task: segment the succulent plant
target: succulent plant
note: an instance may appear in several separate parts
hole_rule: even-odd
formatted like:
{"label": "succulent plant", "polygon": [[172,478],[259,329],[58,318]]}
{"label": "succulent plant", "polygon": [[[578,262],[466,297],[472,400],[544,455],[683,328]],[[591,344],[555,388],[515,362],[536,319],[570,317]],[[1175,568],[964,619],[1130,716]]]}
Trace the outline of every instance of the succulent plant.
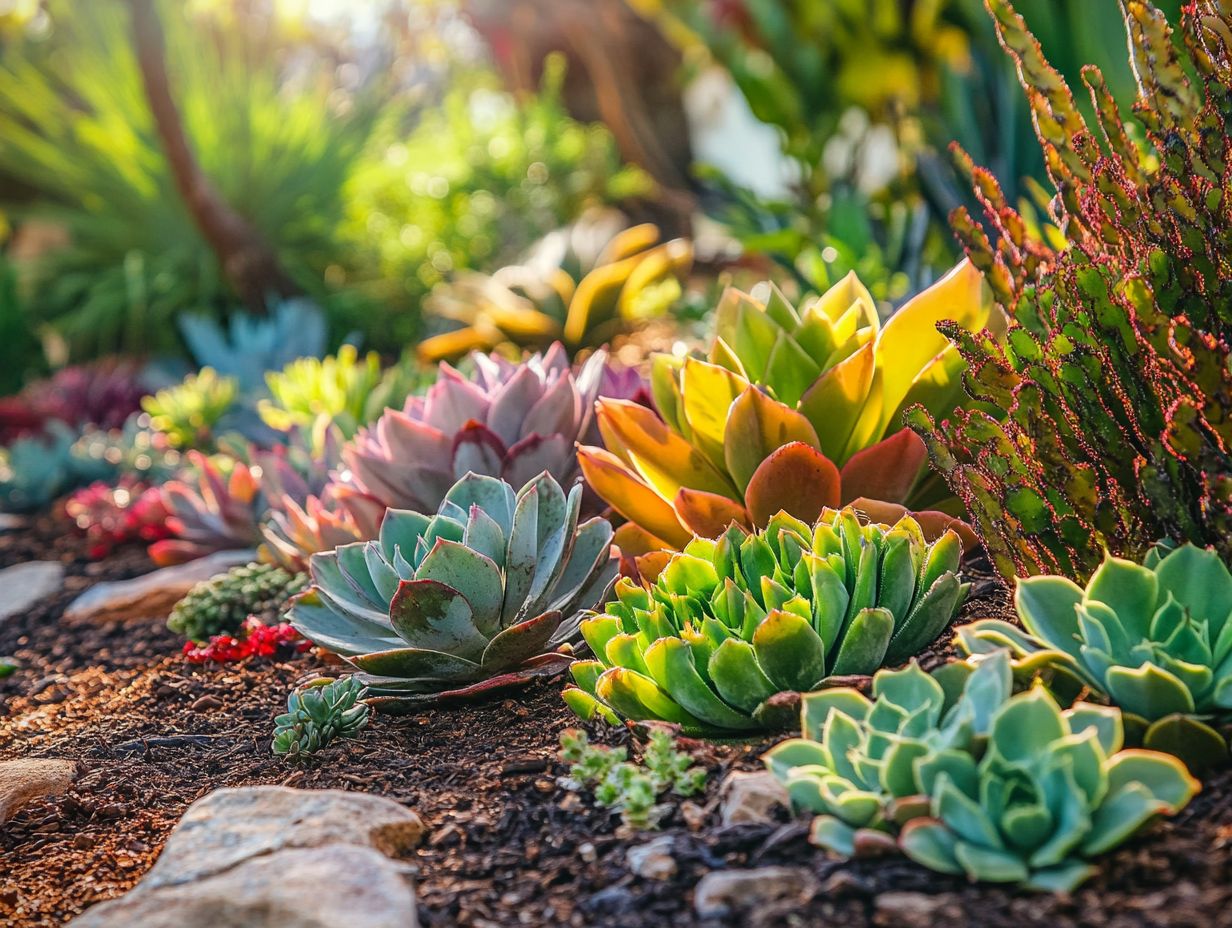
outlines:
{"label": "succulent plant", "polygon": [[77,450],[78,432],[58,421],[50,421],[41,434],[18,439],[5,449],[0,449],[0,511],[21,513],[35,511],[44,507],[60,495],[88,483],[113,477],[117,468],[109,461],[80,454]]}
{"label": "succulent plant", "polygon": [[142,399],[142,407],[150,416],[150,423],[155,430],[165,434],[174,447],[186,449],[212,450],[217,437],[225,429],[226,417],[234,408],[239,397],[238,385],[235,379],[218,375],[213,369],[206,367],[196,374],[190,374],[181,383],[163,389]]}
{"label": "succulent plant", "polygon": [[362,497],[377,500],[382,506],[433,513],[453,483],[469,472],[498,477],[519,487],[544,470],[564,486],[578,474],[574,445],[590,428],[594,401],[602,384],[606,355],[596,351],[577,371],[571,370],[564,347],[557,342],[545,353],[516,364],[496,355],[473,354],[474,374],[468,378],[448,364],[442,364],[437,382],[422,396],[411,396],[403,411],[388,410],[374,426],[361,430],[342,451],[345,466],[332,490],[344,506],[363,505]]}
{"label": "succulent plant", "polygon": [[294,574],[272,565],[252,563],[245,566],[238,566],[197,584],[174,607],[166,623],[170,629],[197,643],[207,642],[211,637],[222,634],[233,635],[239,631],[248,617],[254,615],[269,622],[277,618],[292,597],[307,588],[307,577],[303,574]]}
{"label": "succulent plant", "polygon": [[273,753],[293,762],[301,761],[338,738],[354,736],[368,724],[370,713],[369,708],[363,701],[367,691],[355,677],[351,676],[338,680],[319,680],[290,695],[287,702],[287,713],[277,716],[271,748]]}
{"label": "succulent plant", "polygon": [[320,357],[326,350],[327,328],[325,316],[319,306],[307,298],[269,298],[266,315],[256,316],[240,311],[231,314],[226,329],[212,316],[205,314],[181,314],[176,321],[195,362],[235,381],[240,391],[249,392],[260,389],[268,371],[278,369],[299,359]]}
{"label": "succulent plant", "polygon": [[661,242],[659,228],[650,222],[629,227],[624,217],[615,210],[594,210],[570,226],[552,232],[534,246],[519,264],[504,267],[489,276],[475,271],[461,271],[448,283],[438,285],[424,304],[429,312],[463,326],[421,341],[418,356],[429,362],[453,359],[475,350],[491,351],[503,345],[539,348],[559,339],[572,348],[598,346],[632,323],[665,312],[682,294],[682,282],[692,265],[693,247],[686,239]]}
{"label": "succulent plant", "polygon": [[861,523],[853,510],[829,511],[812,527],[782,512],[772,518],[765,530],[753,533],[733,525],[716,540],[695,539],[669,561],[649,588],[621,578],[604,612],[583,620],[581,630],[597,659],[576,662],[571,669],[577,687],[565,691],[565,700],[582,718],[613,714],[636,720],[661,719],[705,734],[783,726],[782,694],[813,690],[830,676],[867,675],[884,665],[904,661],[937,638],[957,613],[968,588],[957,577],[962,543],[953,531],[928,545],[916,520],[905,516],[892,527]]}
{"label": "succulent plant", "polygon": [[609,590],[618,566],[610,551],[611,526],[597,517],[578,525],[582,486],[574,485],[567,494],[546,470],[515,491],[508,483],[494,477],[468,474],[450,488],[434,517],[397,509],[386,512],[376,541],[346,545],[311,557],[312,588],[295,600],[288,617],[294,627],[315,644],[341,655],[362,672],[358,675],[374,694],[372,705],[403,712],[442,698],[471,695],[562,670],[570,661],[581,609],[598,605]]}
{"label": "succulent plant", "polygon": [[48,420],[57,420],[75,428],[91,426],[104,430],[120,429],[130,415],[140,411],[142,398],[149,392],[136,365],[121,360],[102,360],[87,364],[75,365],[61,369],[49,378],[31,383],[18,395],[5,403],[5,414],[0,414],[0,444],[6,444],[17,437],[39,432]]}
{"label": "succulent plant", "polygon": [[911,859],[941,873],[965,874],[972,880],[1020,883],[1037,890],[1070,891],[1094,873],[1091,859],[1115,847],[1160,815],[1179,812],[1200,787],[1176,757],[1151,751],[1123,749],[1122,716],[1114,709],[1079,703],[1064,712],[1041,685],[1013,696],[1009,655],[1002,650],[975,664],[948,664],[945,682],[913,665],[901,671],[883,671],[874,678],[872,701],[851,687],[826,690],[803,697],[802,738],[785,741],[766,754],[766,765],[784,782],[795,806],[819,813],[812,826],[813,841],[844,856],[885,850],[895,844]]}
{"label": "succulent plant", "polygon": [[379,355],[372,351],[360,359],[357,349],[351,345],[343,345],[336,354],[325,358],[303,357],[288,364],[280,371],[267,373],[265,380],[272,398],[259,402],[260,416],[270,426],[283,432],[295,426],[305,430],[314,428],[320,417],[326,416],[348,440],[358,429],[375,421],[388,408],[400,408],[425,377],[413,360],[406,359],[382,373]]}
{"label": "succulent plant", "polygon": [[[903,410],[920,402],[939,415],[947,414],[961,397],[962,358],[933,327],[944,318],[974,329],[997,324],[982,298],[980,275],[966,262],[929,289],[908,302],[882,327],[871,296],[853,275],[798,311],[772,285],[764,287],[758,298],[729,289],[717,310],[717,334],[707,360],[659,355],[656,359],[651,383],[659,413],[613,399],[599,402],[597,416],[605,447],[579,448],[581,469],[598,494],[644,533],[638,544],[643,548],[684,546],[694,534],[712,538],[734,521],[748,527],[762,527],[779,509],[810,522],[825,509],[854,503],[878,520],[891,520],[908,508],[947,507],[948,489],[925,476],[926,452],[922,440],[899,425]],[[931,538],[955,524],[956,507],[918,515]],[[630,544],[634,531],[622,529],[621,544]]]}
{"label": "succulent plant", "polygon": [[107,556],[115,547],[132,542],[151,543],[170,536],[170,530],[166,524],[169,514],[164,505],[159,489],[132,477],[124,476],[115,483],[98,481],[73,493],[65,503],[65,512],[78,531],[91,542],[89,557],[97,559]]}
{"label": "succulent plant", "polygon": [[1005,621],[985,619],[958,629],[960,644],[970,652],[980,653],[1006,647],[1023,662],[1022,676],[1046,669],[1053,688],[1071,696],[1084,688],[1118,706],[1125,714],[1131,738],[1149,748],[1178,754],[1193,770],[1228,761],[1228,744],[1216,727],[1232,720],[1232,575],[1215,552],[1185,545],[1162,557],[1153,553],[1144,565],[1108,556],[1084,588],[1061,576],[1040,576],[1019,580],[1014,602],[1026,632]]}
{"label": "succulent plant", "polygon": [[971,168],[987,225],[960,209],[953,222],[973,261],[984,271],[997,301],[1016,322],[1003,345],[953,329],[948,332],[969,362],[969,387],[977,403],[944,421],[914,413],[911,424],[926,436],[934,461],[963,501],[998,569],[1005,577],[1045,574],[1088,576],[1099,564],[1105,548],[1122,557],[1139,558],[1162,536],[1214,546],[1225,559],[1232,558],[1232,424],[1226,413],[1232,388],[1232,278],[1226,259],[1232,247],[1232,192],[1225,166],[1232,157],[1231,63],[1225,35],[1232,27],[1228,4],[1202,0],[1187,5],[1178,38],[1155,3],[1121,3],[1140,97],[1132,115],[1146,134],[1127,130],[1098,70],[1085,71],[1096,123],[1086,121],[1072,95],[1008,0],[988,0],[997,30],[1024,83],[1054,184],[1056,221],[1066,238],[1056,250],[1028,238],[1026,220],[1010,207],[990,171]]}

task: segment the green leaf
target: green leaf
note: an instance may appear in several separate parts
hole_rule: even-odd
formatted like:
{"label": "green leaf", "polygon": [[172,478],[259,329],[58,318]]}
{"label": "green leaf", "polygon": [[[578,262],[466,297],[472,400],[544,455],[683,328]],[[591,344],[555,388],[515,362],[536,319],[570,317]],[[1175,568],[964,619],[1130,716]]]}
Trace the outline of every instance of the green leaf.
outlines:
{"label": "green leaf", "polygon": [[764,754],[762,759],[768,769],[780,780],[784,780],[792,770],[798,767],[808,767],[815,766],[828,767],[828,753],[818,741],[802,738],[793,738],[781,742]]}
{"label": "green leaf", "polygon": [[562,615],[554,611],[544,613],[538,616],[507,627],[493,638],[483,653],[481,662],[486,671],[494,673],[518,666],[531,658],[550,650],[549,643],[560,626]]}
{"label": "green leaf", "polygon": [[889,610],[878,608],[866,608],[859,612],[848,627],[839,648],[832,670],[833,675],[871,674],[882,665],[894,631],[894,619]]}
{"label": "green leaf", "polygon": [[1159,599],[1159,586],[1156,576],[1151,570],[1130,561],[1108,556],[1092,576],[1085,593],[1085,599],[1106,603],[1117,615],[1121,625],[1131,639],[1142,639],[1148,636],[1151,619],[1157,607]]}
{"label": "green leaf", "polygon": [[905,854],[912,860],[937,872],[949,874],[962,874],[964,869],[957,856],[958,839],[943,823],[934,819],[918,819],[908,823],[903,829],[899,839],[899,844]]}
{"label": "green leaf", "polygon": [[1041,686],[1035,686],[1028,692],[1014,697],[1005,703],[993,716],[990,733],[990,745],[1001,757],[1012,763],[1028,763],[1042,752],[1047,752],[1052,743],[1068,734],[1068,728],[1056,703]]}
{"label": "green leaf", "polygon": [[476,629],[472,609],[467,600],[457,591],[447,584],[431,579],[401,581],[390,606],[390,621],[401,638],[416,649],[447,652],[471,660],[477,660],[488,644],[488,639]]}
{"label": "green leaf", "polygon": [[823,643],[808,621],[792,613],[774,610],[757,628],[752,641],[761,669],[781,690],[805,692],[814,688],[826,675],[825,651]]}
{"label": "green leaf", "polygon": [[991,882],[1023,882],[1028,876],[1028,870],[1021,858],[1010,852],[960,840],[955,848],[955,856],[964,871],[970,879]]}
{"label": "green leaf", "polygon": [[934,807],[939,817],[960,840],[973,843],[987,848],[1000,849],[1004,846],[1000,835],[980,804],[960,791],[945,773],[941,773],[936,780],[936,790],[933,795]]}
{"label": "green leaf", "polygon": [[726,702],[747,713],[751,714],[764,701],[780,690],[763,672],[758,663],[754,647],[746,641],[730,638],[721,643],[710,658],[708,668],[709,676],[719,694]]}
{"label": "green leaf", "polygon": [[851,857],[854,853],[855,829],[831,815],[819,815],[814,818],[810,831],[810,842],[814,845],[831,851],[844,857]]}
{"label": "green leaf", "polygon": [[1094,812],[1091,830],[1083,841],[1082,851],[1085,856],[1095,856],[1114,849],[1134,834],[1155,816],[1167,810],[1167,804],[1155,798],[1145,786],[1132,782],[1116,792],[1110,792],[1105,802]]}
{"label": "green leaf", "polygon": [[600,676],[596,685],[596,695],[620,716],[637,721],[650,720],[662,720],[696,728],[703,726],[699,720],[680,706],[649,677],[624,668],[611,668]]}
{"label": "green leaf", "polygon": [[835,687],[804,694],[801,701],[802,732],[804,736],[816,740],[821,740],[823,726],[832,711],[845,715],[857,722],[864,722],[873,704],[861,692],[849,687]]}
{"label": "green leaf", "polygon": [[1083,590],[1071,581],[1063,577],[1042,576],[1018,579],[1014,604],[1026,630],[1050,647],[1055,648],[1080,661],[1076,607],[1083,600]]}
{"label": "green leaf", "polygon": [[1192,694],[1176,677],[1159,667],[1148,663],[1137,668],[1117,667],[1110,668],[1105,676],[1106,688],[1113,701],[1125,710],[1137,714],[1150,721],[1175,713],[1187,714],[1194,712],[1195,706]]}
{"label": "green leaf", "polygon": [[1171,812],[1180,811],[1199,790],[1200,785],[1189,773],[1184,764],[1172,756],[1151,751],[1131,750],[1120,751],[1107,765],[1108,788],[1111,796],[1123,791],[1133,783],[1144,787],[1153,798],[1165,804]]}
{"label": "green leaf", "polygon": [[652,677],[661,688],[671,695],[672,699],[692,715],[706,723],[722,729],[745,730],[756,727],[751,718],[729,706],[718,697],[697,671],[691,649],[686,643],[676,638],[660,638],[645,651],[644,658]]}
{"label": "green leaf", "polygon": [[489,558],[456,542],[442,539],[429,551],[416,572],[416,580],[436,580],[461,593],[469,604],[474,614],[474,627],[489,638],[500,626],[501,606],[504,590],[500,571]]}
{"label": "green leaf", "polygon": [[1166,556],[1155,569],[1161,596],[1169,592],[1189,613],[1192,618],[1209,623],[1209,640],[1217,639],[1232,609],[1232,575],[1216,552],[1186,544]]}

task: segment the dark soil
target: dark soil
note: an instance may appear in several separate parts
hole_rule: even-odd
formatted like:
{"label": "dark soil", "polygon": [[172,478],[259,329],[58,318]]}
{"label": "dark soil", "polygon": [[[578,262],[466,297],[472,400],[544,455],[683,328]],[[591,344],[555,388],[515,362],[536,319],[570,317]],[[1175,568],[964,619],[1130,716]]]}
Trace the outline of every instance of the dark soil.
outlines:
{"label": "dark soil", "polygon": [[[414,853],[422,922],[429,926],[597,925],[653,927],[696,925],[691,889],[712,869],[782,864],[809,867],[822,888],[810,901],[736,912],[706,924],[884,926],[945,924],[1013,928],[1028,926],[1232,926],[1232,774],[1215,776],[1188,809],[1103,861],[1102,873],[1072,897],[1040,896],[963,883],[894,858],[846,863],[830,860],[807,844],[804,822],[718,827],[716,792],[728,768],[755,768],[764,745],[695,747],[699,761],[713,769],[706,796],[674,807],[660,830],[673,837],[679,872],[671,881],[653,882],[628,873],[625,852],[653,835],[623,833],[617,818],[557,784],[566,770],[554,759],[559,731],[575,723],[559,699],[559,683],[542,682],[503,700],[431,711],[418,718],[379,717],[355,740],[339,742],[302,769],[292,769],[269,753],[271,723],[295,682],[323,667],[315,656],[223,667],[187,665],[178,655],[180,642],[159,623],[68,624],[60,616],[68,601],[95,581],[133,576],[151,568],[140,548],[117,551],[102,565],[84,560],[85,545],[49,516],[18,534],[0,535],[0,566],[38,557],[63,560],[68,572],[64,591],[30,613],[0,624],[0,654],[17,656],[23,669],[0,684],[0,759],[29,756],[73,758],[82,774],[67,796],[30,804],[0,831],[0,925],[59,926],[97,901],[118,896],[140,880],[188,804],[218,787],[278,783],[302,787],[358,790],[390,796],[416,810],[430,826],[428,841]],[[1005,593],[984,581],[965,616],[1005,614]],[[937,896],[941,907],[921,917],[889,904],[903,891]],[[609,731],[598,737],[612,743],[626,736]]]}

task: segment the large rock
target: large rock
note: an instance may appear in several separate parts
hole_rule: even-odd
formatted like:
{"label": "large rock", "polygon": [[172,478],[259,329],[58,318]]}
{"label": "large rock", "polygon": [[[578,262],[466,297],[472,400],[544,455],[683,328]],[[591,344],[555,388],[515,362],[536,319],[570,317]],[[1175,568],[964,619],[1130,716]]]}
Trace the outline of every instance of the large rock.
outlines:
{"label": "large rock", "polygon": [[61,795],[69,788],[76,776],[76,765],[72,761],[51,759],[19,759],[0,762],[0,824],[8,821],[19,808],[33,799]]}
{"label": "large rock", "polygon": [[176,603],[196,584],[222,573],[235,566],[249,563],[256,558],[256,552],[251,549],[218,552],[190,562],[160,569],[130,580],[99,583],[77,597],[64,613],[69,620],[88,619],[101,622],[118,620],[165,619]]}
{"label": "large rock", "polygon": [[40,600],[62,589],[65,570],[63,564],[53,561],[32,561],[11,566],[0,571],[0,622],[28,610]]}
{"label": "large rock", "polygon": [[755,869],[711,871],[701,879],[694,890],[694,907],[699,918],[729,916],[744,912],[754,912],[767,905],[785,903],[803,904],[818,891],[818,882],[811,872],[801,867],[770,866]]}
{"label": "large rock", "polygon": [[314,928],[343,925],[352,928],[415,928],[415,896],[410,882],[411,868],[391,857],[413,848],[421,839],[425,828],[416,814],[384,797],[333,790],[312,791],[270,786],[216,791],[191,806],[168,840],[156,864],[136,888],[122,898],[96,906],[72,923],[75,928],[127,928],[134,925],[164,928]]}
{"label": "large rock", "polygon": [[244,860],[291,848],[310,848],[333,844],[349,844],[370,847],[386,855],[398,855],[418,845],[425,828],[419,817],[396,802],[380,796],[336,790],[299,790],[285,787],[265,786],[219,790],[191,805],[172,834],[158,860],[142,883],[148,888],[185,883],[216,874]]}
{"label": "large rock", "polygon": [[97,905],[72,923],[75,928],[316,928],[413,928],[417,925],[415,897],[405,866],[372,849],[342,843],[318,848],[284,850],[252,860],[201,881],[149,891],[139,888],[119,899]]}

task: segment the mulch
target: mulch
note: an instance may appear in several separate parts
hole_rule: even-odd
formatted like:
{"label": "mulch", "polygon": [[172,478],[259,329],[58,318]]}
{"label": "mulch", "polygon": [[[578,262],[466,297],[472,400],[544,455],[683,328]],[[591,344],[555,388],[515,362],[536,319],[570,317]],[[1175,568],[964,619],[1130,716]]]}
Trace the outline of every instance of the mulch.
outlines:
{"label": "mulch", "polygon": [[[96,581],[132,577],[153,568],[140,548],[121,549],[99,564],[85,559],[86,544],[50,515],[22,531],[0,536],[0,567],[34,558],[62,560],[68,569],[64,590],[28,613],[0,623],[0,654],[18,657],[22,669],[0,684],[0,758],[53,757],[76,760],[82,775],[66,796],[31,803],[0,831],[0,925],[54,926],[132,887],[146,872],[187,805],[219,787],[264,784],[355,790],[386,795],[416,810],[430,826],[428,838],[411,856],[418,873],[419,914],[425,926],[551,926],[830,925],[857,928],[933,924],[987,928],[1175,926],[1232,926],[1232,773],[1218,774],[1187,809],[1104,860],[1100,875],[1071,897],[1033,895],[933,874],[900,858],[839,862],[810,847],[802,820],[719,827],[717,785],[729,769],[758,769],[758,756],[770,744],[690,745],[712,772],[706,795],[674,805],[658,832],[671,836],[678,874],[658,882],[630,875],[625,853],[655,834],[626,832],[617,817],[557,783],[567,771],[555,758],[559,731],[577,724],[559,699],[560,681],[541,681],[511,696],[478,704],[440,708],[412,718],[377,717],[357,738],[336,743],[303,768],[290,767],[268,751],[272,723],[292,686],[326,667],[314,654],[228,666],[190,666],[178,655],[181,642],[158,622],[68,623],[61,614],[71,599]],[[699,923],[692,904],[692,887],[710,870],[773,865],[806,866],[822,888],[810,901],[769,904]],[[963,618],[1007,614],[1007,595],[984,575]],[[934,896],[936,908],[925,915],[905,892]],[[626,733],[608,730],[595,736],[608,744],[627,740]]]}

